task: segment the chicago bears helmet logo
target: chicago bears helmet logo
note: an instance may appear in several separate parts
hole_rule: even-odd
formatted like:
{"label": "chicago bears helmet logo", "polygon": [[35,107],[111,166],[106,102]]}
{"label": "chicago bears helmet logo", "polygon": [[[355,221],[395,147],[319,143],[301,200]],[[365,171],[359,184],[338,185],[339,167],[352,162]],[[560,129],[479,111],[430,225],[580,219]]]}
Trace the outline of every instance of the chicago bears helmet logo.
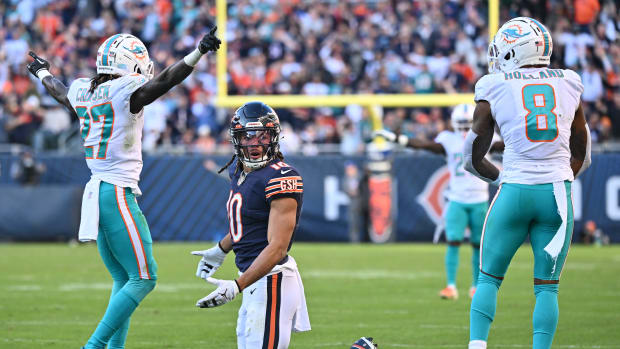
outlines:
{"label": "chicago bears helmet logo", "polygon": [[422,192],[417,196],[416,200],[424,209],[428,217],[437,225],[442,224],[443,218],[443,213],[445,202],[443,194],[449,183],[450,175],[449,170],[447,166],[442,166],[433,173],[428,180]]}
{"label": "chicago bears helmet logo", "polygon": [[517,24],[515,24],[510,26],[506,29],[502,31],[502,37],[504,41],[508,43],[512,43],[514,42],[518,39],[527,36],[531,32],[523,33],[522,27]]}

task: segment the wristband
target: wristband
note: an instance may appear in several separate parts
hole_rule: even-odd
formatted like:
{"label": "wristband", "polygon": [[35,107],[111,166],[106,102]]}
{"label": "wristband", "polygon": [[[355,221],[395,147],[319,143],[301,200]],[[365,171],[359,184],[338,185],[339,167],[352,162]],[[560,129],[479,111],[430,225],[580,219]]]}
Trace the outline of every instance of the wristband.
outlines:
{"label": "wristband", "polygon": [[221,242],[218,242],[218,246],[223,253],[227,254],[229,252],[231,251],[227,251],[222,247]]}
{"label": "wristband", "polygon": [[198,62],[202,56],[203,54],[197,49],[196,49],[184,57],[184,62],[189,66],[194,67]]}
{"label": "wristband", "polygon": [[48,76],[52,76],[52,74],[46,69],[41,69],[36,73],[37,77],[41,80],[46,77]]}
{"label": "wristband", "polygon": [[237,286],[238,291],[240,292],[242,291],[238,282],[236,279],[233,280]]}

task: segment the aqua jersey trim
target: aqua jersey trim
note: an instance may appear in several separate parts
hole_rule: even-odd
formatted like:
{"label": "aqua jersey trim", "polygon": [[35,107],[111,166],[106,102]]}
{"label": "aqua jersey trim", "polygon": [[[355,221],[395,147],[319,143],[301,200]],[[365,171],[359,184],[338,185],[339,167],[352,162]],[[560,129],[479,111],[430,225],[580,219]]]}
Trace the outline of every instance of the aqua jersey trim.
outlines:
{"label": "aqua jersey trim", "polygon": [[116,38],[120,36],[120,34],[116,34],[110,38],[103,52],[102,63],[102,65],[107,66],[108,64],[108,53],[112,43],[113,43]]}
{"label": "aqua jersey trim", "polygon": [[544,49],[543,56],[547,56],[549,55],[550,47],[548,35],[550,35],[548,33],[542,25],[541,23],[536,20],[532,18],[532,21],[538,26],[541,31],[543,35],[544,43]]}

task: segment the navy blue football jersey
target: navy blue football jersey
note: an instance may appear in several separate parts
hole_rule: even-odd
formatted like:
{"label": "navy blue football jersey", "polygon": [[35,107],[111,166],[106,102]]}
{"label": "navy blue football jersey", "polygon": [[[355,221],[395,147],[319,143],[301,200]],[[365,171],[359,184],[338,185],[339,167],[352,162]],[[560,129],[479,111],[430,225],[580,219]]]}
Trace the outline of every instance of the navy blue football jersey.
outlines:
{"label": "navy blue football jersey", "polygon": [[[297,229],[303,198],[303,179],[297,170],[284,162],[277,160],[273,160],[266,166],[260,169],[249,172],[242,180],[242,170],[236,171],[236,160],[229,168],[229,175],[231,179],[231,189],[227,205],[229,224],[229,233],[232,239],[236,265],[241,272],[245,272],[260,253],[268,244],[267,234],[271,200],[287,197],[294,198],[297,202],[297,210],[295,230]],[[294,231],[287,249],[290,250],[294,235]],[[286,261],[287,256],[281,263]]]}

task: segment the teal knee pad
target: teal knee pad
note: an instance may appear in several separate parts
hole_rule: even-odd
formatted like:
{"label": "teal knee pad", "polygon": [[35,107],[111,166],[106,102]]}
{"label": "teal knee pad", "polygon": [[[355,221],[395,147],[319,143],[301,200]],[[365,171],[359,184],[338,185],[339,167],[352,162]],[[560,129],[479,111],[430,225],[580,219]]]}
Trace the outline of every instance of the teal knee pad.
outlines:
{"label": "teal knee pad", "polygon": [[156,284],[156,280],[142,279],[136,280],[129,280],[122,289],[137,303],[140,303],[146,296],[149,293],[155,288]]}

